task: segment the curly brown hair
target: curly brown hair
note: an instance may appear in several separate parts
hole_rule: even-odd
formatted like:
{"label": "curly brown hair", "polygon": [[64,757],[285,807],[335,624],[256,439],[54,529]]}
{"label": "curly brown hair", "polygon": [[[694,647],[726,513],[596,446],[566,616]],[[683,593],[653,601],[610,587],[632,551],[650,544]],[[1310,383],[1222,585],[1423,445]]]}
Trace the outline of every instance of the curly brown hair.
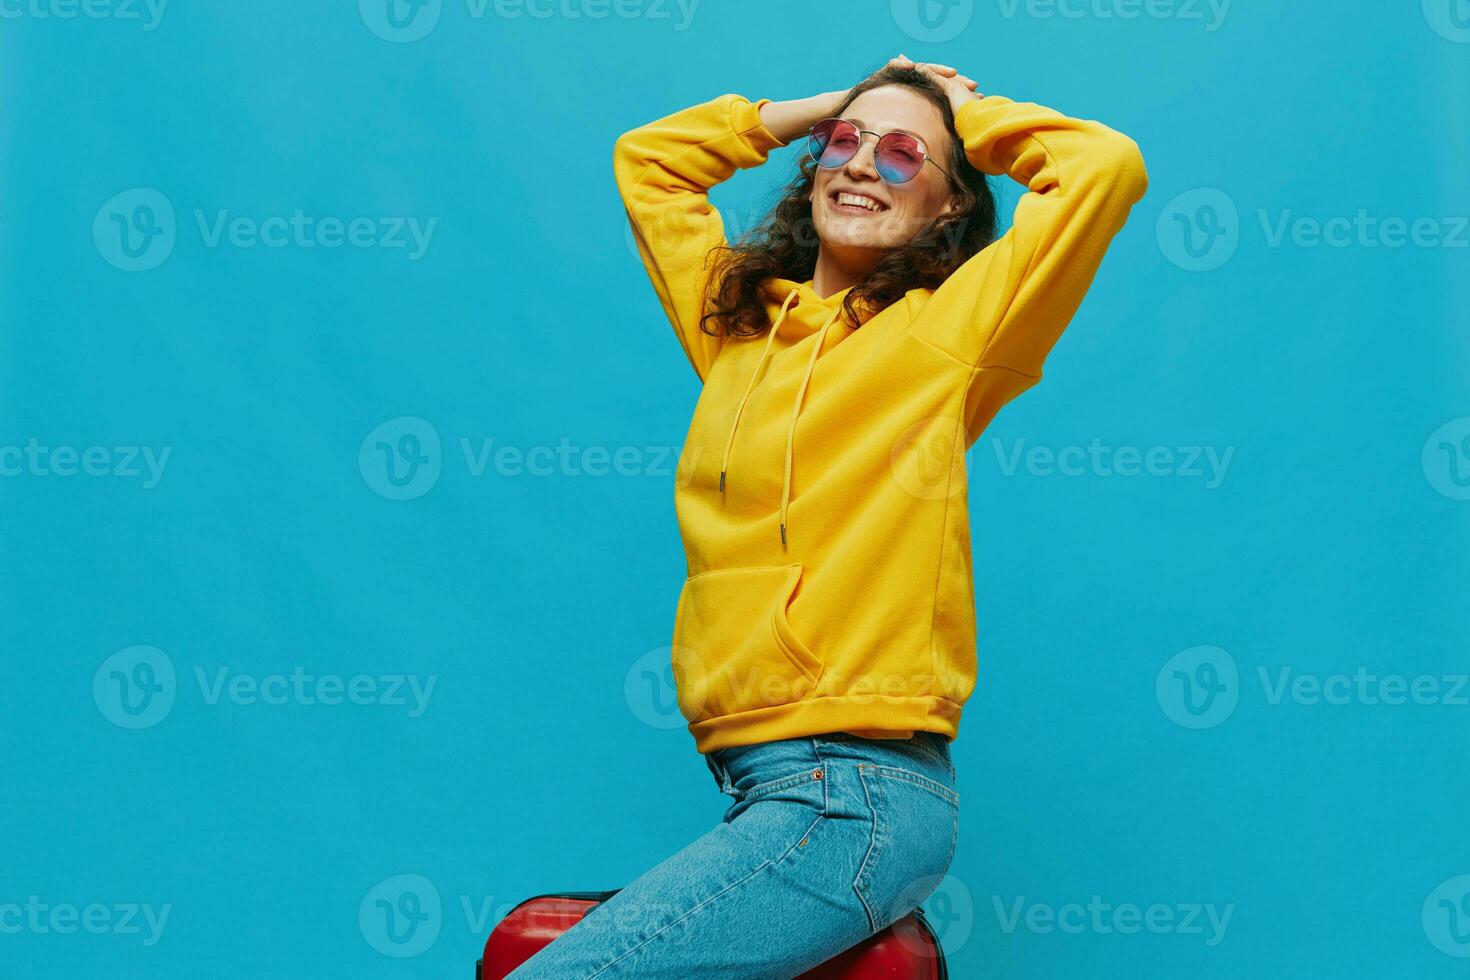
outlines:
{"label": "curly brown hair", "polygon": [[[996,201],[986,175],[971,164],[955,129],[953,109],[945,92],[921,70],[905,67],[885,67],[851,89],[833,115],[841,115],[858,96],[872,89],[889,85],[907,86],[936,104],[953,141],[950,185],[960,207],[953,215],[933,222],[904,244],[888,251],[864,280],[849,291],[842,305],[850,323],[859,324],[916,288],[936,289],[952,272],[996,238]],[[715,249],[701,328],[705,333],[750,336],[762,333],[770,324],[759,290],[773,276],[801,282],[813,277],[820,248],[813,222],[811,198],[817,166],[808,155],[770,213],[738,242]]]}

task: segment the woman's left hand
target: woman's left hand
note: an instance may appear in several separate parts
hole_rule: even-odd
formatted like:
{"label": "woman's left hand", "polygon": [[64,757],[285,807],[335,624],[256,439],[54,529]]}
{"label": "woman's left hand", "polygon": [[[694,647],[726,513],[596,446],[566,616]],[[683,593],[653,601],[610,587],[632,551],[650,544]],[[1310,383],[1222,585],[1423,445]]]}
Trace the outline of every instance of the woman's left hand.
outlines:
{"label": "woman's left hand", "polygon": [[961,74],[953,67],[935,63],[916,63],[903,54],[889,61],[889,67],[906,67],[917,68],[930,76],[948,95],[953,109],[957,110],[963,105],[982,97],[977,88],[977,82]]}

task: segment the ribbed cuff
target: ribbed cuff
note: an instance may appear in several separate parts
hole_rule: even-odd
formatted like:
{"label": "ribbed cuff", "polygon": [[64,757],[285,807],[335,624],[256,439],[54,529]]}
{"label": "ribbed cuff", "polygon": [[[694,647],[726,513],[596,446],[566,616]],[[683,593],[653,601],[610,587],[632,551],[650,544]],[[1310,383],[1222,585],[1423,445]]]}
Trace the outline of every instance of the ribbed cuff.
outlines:
{"label": "ribbed cuff", "polygon": [[1013,100],[1000,95],[989,95],[963,104],[955,113],[955,129],[966,148],[967,154],[973,164],[986,173],[997,175],[1005,172],[1004,168],[989,158],[989,141],[987,134],[1007,109],[1015,104]]}
{"label": "ribbed cuff", "polygon": [[732,122],[734,130],[743,137],[753,150],[764,156],[772,150],[786,145],[765,127],[760,118],[759,111],[762,106],[774,101],[768,98],[762,98],[753,102],[743,97],[737,97],[741,100],[736,102],[733,112]]}

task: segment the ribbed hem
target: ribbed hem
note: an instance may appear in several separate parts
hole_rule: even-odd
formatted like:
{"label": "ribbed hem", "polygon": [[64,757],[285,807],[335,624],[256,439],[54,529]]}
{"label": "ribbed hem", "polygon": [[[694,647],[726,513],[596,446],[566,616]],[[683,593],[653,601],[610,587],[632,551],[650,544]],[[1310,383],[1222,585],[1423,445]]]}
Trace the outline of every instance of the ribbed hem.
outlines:
{"label": "ribbed hem", "polygon": [[732,114],[732,123],[734,130],[746,140],[752,149],[760,155],[762,160],[772,149],[787,146],[765,127],[760,118],[759,111],[762,106],[773,101],[767,97],[753,101],[738,96]]}
{"label": "ribbed hem", "polygon": [[951,739],[956,736],[962,706],[941,696],[893,698],[870,694],[857,696],[814,698],[707,719],[688,726],[699,752],[704,753],[727,747],[842,731],[860,731],[869,737],[903,738],[919,730],[932,731]]}

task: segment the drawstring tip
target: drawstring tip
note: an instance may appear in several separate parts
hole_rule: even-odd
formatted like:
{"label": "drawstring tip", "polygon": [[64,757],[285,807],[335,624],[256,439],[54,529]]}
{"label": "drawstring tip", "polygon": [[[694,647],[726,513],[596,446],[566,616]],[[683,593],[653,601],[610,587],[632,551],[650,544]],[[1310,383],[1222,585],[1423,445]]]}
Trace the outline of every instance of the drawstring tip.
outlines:
{"label": "drawstring tip", "polygon": [[782,521],[780,528],[781,542],[784,548],[787,543],[787,529],[786,524]]}
{"label": "drawstring tip", "polygon": [[722,494],[725,490],[726,480],[726,471],[722,469],[719,480],[719,490]]}

